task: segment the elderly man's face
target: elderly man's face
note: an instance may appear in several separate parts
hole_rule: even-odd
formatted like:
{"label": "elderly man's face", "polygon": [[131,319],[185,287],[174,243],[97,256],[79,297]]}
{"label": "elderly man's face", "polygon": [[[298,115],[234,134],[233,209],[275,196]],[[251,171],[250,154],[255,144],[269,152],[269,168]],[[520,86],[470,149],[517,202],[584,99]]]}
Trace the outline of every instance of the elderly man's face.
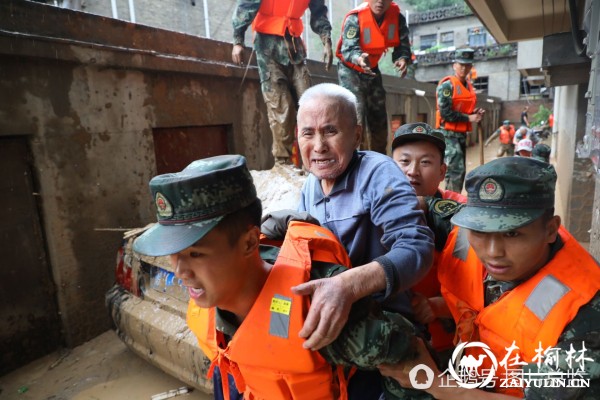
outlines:
{"label": "elderly man's face", "polygon": [[322,181],[322,186],[326,194],[330,191],[336,178],[344,172],[350,163],[354,150],[359,146],[361,135],[361,127],[351,119],[349,110],[334,99],[322,96],[316,98],[300,107],[297,118],[298,126],[298,142],[304,166],[319,179]]}
{"label": "elderly man's face", "polygon": [[369,8],[370,6],[371,11],[376,18],[378,18],[384,15],[385,13],[389,8],[392,1],[393,0],[368,0]]}

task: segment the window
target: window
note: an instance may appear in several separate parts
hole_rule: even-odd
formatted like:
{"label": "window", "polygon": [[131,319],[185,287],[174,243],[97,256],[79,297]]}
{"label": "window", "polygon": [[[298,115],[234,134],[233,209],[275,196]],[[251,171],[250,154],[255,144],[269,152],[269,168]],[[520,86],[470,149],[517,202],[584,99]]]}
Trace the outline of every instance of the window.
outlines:
{"label": "window", "polygon": [[488,77],[478,77],[472,81],[473,86],[477,93],[487,93],[488,91]]}
{"label": "window", "polygon": [[420,36],[420,50],[426,50],[436,45],[437,43],[437,35],[435,34],[431,34],[429,35],[424,35]]}
{"label": "window", "polygon": [[452,32],[445,32],[440,34],[440,43],[442,47],[453,47],[454,45],[454,32],[450,31]]}
{"label": "window", "polygon": [[487,33],[483,27],[477,27],[473,28],[468,28],[468,42],[470,47],[477,47],[486,45],[486,39]]}
{"label": "window", "polygon": [[544,85],[533,85],[528,82],[524,77],[521,82],[520,89],[520,95],[525,97],[529,96],[538,97],[549,97],[549,92]]}

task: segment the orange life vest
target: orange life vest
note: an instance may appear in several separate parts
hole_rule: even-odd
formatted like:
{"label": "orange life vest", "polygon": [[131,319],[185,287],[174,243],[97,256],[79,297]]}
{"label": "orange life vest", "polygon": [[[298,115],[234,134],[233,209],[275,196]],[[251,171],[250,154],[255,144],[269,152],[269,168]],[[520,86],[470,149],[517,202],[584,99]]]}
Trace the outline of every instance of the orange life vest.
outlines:
{"label": "orange life vest", "polygon": [[467,199],[464,195],[448,190],[444,190],[438,189],[441,193],[443,199],[447,199],[456,201],[460,203],[466,203]]}
{"label": "orange life vest", "polygon": [[197,337],[201,347],[212,361],[211,371],[217,364],[223,376],[223,391],[226,399],[230,396],[226,375],[231,373],[240,392],[244,392],[244,399],[282,400],[287,399],[332,399],[338,396],[344,400],[347,395],[342,369],[338,367],[336,377],[332,368],[319,353],[302,348],[303,340],[298,335],[309,307],[309,298],[291,293],[291,287],[307,281],[310,276],[311,261],[321,261],[350,266],[350,260],[345,250],[334,235],[326,228],[299,221],[291,221],[278,257],[255,303],[231,340],[227,343],[222,333],[214,329],[215,309],[201,309],[191,300],[188,306],[188,326]]}
{"label": "orange life vest", "polygon": [[300,37],[303,31],[303,26],[302,17],[309,4],[309,0],[291,0],[287,1],[279,0],[261,0],[261,4],[257,14],[253,21],[252,26],[255,32],[284,36],[287,28],[291,36]]}
{"label": "orange life vest", "polygon": [[500,143],[505,144],[512,144],[515,133],[515,129],[513,125],[509,125],[508,129],[504,125],[500,127],[500,132],[499,137]]}
{"label": "orange life vest", "polygon": [[[474,111],[477,99],[475,91],[471,83],[467,78],[466,82],[466,86],[455,76],[447,76],[438,83],[438,86],[449,79],[453,85],[452,106],[452,110],[466,114],[470,114]],[[446,121],[443,120],[439,109],[439,104],[436,100],[436,127],[456,132],[466,133],[472,130],[471,122],[465,121],[456,122]]]}
{"label": "orange life vest", "polygon": [[[574,319],[580,307],[589,302],[600,288],[600,268],[594,260],[561,225],[559,233],[564,245],[545,266],[532,277],[506,293],[496,302],[484,308],[484,285],[485,269],[466,239],[465,229],[454,228],[439,262],[445,266],[439,270],[439,277],[442,287],[442,293],[457,324],[457,341],[466,342],[479,341],[488,345],[499,363],[503,360],[513,342],[519,348],[511,354],[511,361],[517,353],[520,360],[529,363],[533,361],[540,343],[544,349],[555,344],[566,326]],[[518,397],[523,397],[522,388],[501,387],[505,371],[499,364],[495,375],[499,378],[494,391]],[[485,358],[479,369],[490,368],[489,358]]]}
{"label": "orange life vest", "polygon": [[[364,2],[346,15],[343,26],[344,26],[348,15],[357,14],[359,22],[360,36],[360,46],[362,51],[369,54],[370,67],[373,68],[378,65],[379,60],[389,47],[395,47],[400,44],[399,31],[399,26],[398,28],[400,9],[397,4],[392,2],[389,8],[384,15],[383,23],[379,26],[372,13],[368,3]],[[337,46],[336,55],[346,66],[364,74],[364,69],[350,61],[344,59],[341,51],[342,45],[342,37],[341,35]],[[342,26],[342,36],[344,30]]]}

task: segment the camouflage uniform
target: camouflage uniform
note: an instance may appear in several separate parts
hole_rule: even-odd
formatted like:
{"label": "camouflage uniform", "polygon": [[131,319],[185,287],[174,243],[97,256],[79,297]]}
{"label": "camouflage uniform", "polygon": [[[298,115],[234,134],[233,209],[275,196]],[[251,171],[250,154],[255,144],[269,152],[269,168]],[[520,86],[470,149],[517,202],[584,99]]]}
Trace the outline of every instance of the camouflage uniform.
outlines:
{"label": "camouflage uniform", "polygon": [[[358,101],[358,121],[366,129],[363,138],[362,148],[376,151],[383,154],[387,154],[388,124],[386,105],[386,92],[383,86],[381,72],[377,66],[372,66],[372,71],[377,75],[371,76],[354,70],[338,61],[338,74],[339,84],[355,94]],[[360,46],[360,31],[358,17],[355,13],[346,18],[341,37],[342,44],[341,52],[344,59],[354,62],[363,52]],[[405,17],[400,13],[398,26],[399,30],[400,45],[394,48],[392,54],[393,62],[403,57],[410,65],[411,53],[408,28]]]}
{"label": "camouflage uniform", "polygon": [[[456,132],[440,128],[444,133],[446,141],[445,162],[448,166],[445,181],[445,188],[461,194],[466,171],[465,163],[466,155],[466,134],[461,132]],[[448,80],[437,86],[437,103],[441,114],[444,115],[446,120],[460,122],[464,122],[468,121],[468,115],[452,110],[452,103],[453,87],[451,81]]]}
{"label": "camouflage uniform", "polygon": [[[292,152],[295,133],[296,107],[297,101],[304,91],[311,86],[310,76],[306,63],[306,52],[302,38],[291,36],[287,31],[284,37],[256,32],[254,43],[263,96],[267,109],[269,122],[273,137],[272,155],[277,159],[289,159]],[[232,18],[233,28],[233,44],[244,45],[245,32],[256,16],[261,4],[261,0],[238,0],[237,6]],[[319,35],[324,44],[331,40],[331,26],[327,16],[327,8],[324,4],[324,0],[310,0],[309,7],[311,13],[310,24],[313,31]]]}

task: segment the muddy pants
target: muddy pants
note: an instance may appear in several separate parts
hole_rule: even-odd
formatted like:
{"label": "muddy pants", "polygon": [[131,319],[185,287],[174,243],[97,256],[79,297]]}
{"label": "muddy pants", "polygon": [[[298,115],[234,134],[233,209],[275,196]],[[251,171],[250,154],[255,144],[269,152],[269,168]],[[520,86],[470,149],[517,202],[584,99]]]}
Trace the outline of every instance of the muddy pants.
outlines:
{"label": "muddy pants", "polygon": [[305,62],[297,64],[282,65],[271,60],[265,60],[266,71],[260,75],[265,77],[261,82],[262,93],[267,109],[268,118],[273,138],[272,153],[275,159],[290,158],[295,136],[296,114],[296,106],[299,98],[311,85],[309,72]]}
{"label": "muddy pants", "polygon": [[354,70],[346,66],[341,61],[338,65],[338,79],[341,86],[349,90],[357,97],[358,121],[363,127],[363,133],[361,149],[369,149],[383,154],[387,154],[388,146],[388,121],[386,109],[386,92],[383,87],[382,78],[380,71],[376,70],[377,75],[373,77]]}
{"label": "muddy pants", "polygon": [[446,144],[445,156],[444,158],[447,165],[447,171],[445,177],[445,189],[458,193],[461,193],[464,181],[466,169],[466,135],[465,133],[443,130]]}
{"label": "muddy pants", "polygon": [[513,156],[514,154],[514,144],[510,143],[509,144],[505,144],[501,143],[499,148],[498,149],[497,153],[497,157],[501,157],[506,154],[508,156]]}

